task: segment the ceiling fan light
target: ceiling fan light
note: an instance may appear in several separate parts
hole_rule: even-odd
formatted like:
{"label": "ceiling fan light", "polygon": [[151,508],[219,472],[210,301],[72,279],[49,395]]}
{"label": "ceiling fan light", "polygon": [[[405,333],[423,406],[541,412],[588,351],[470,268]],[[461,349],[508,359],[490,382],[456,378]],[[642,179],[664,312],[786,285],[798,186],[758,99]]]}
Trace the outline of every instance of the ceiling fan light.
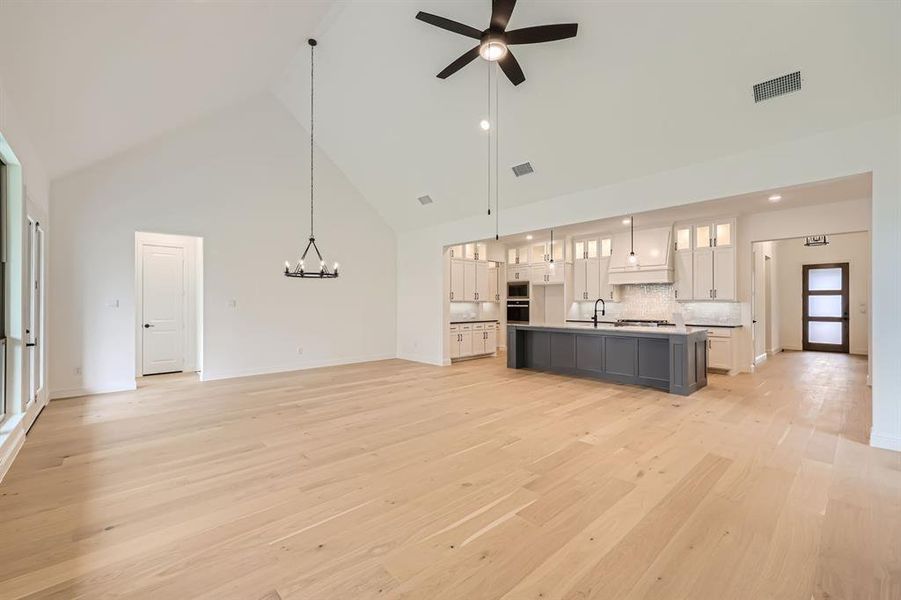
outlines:
{"label": "ceiling fan light", "polygon": [[638,259],[634,252],[630,252],[628,259],[629,264],[633,265],[637,264]]}
{"label": "ceiling fan light", "polygon": [[507,53],[507,46],[503,42],[496,40],[490,40],[483,43],[480,48],[480,54],[483,59],[493,62],[502,59]]}

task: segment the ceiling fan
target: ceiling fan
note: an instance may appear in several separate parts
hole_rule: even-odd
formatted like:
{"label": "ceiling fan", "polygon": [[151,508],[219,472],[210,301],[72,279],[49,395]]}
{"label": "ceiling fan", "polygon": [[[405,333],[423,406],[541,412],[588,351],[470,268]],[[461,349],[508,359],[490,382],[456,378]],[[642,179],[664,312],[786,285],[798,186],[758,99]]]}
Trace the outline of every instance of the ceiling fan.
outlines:
{"label": "ceiling fan", "polygon": [[517,86],[526,80],[522,68],[507,46],[522,44],[533,44],[576,37],[578,24],[556,24],[528,27],[510,31],[505,31],[517,0],[492,0],[492,13],[489,27],[483,31],[449,19],[420,11],[415,18],[440,28],[472,38],[480,41],[479,45],[465,53],[440,72],[436,77],[444,79],[461,69],[479,56],[489,61],[497,61],[501,68],[512,83]]}

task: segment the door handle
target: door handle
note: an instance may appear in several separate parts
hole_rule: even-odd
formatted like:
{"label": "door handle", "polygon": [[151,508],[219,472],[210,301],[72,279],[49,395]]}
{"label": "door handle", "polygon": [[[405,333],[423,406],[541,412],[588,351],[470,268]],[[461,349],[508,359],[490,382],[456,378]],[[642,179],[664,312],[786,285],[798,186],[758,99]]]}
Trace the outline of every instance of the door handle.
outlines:
{"label": "door handle", "polygon": [[145,329],[148,328],[154,327],[154,325],[145,323],[144,326]]}
{"label": "door handle", "polygon": [[31,343],[26,343],[26,347],[34,347],[36,346],[36,342],[29,342]]}

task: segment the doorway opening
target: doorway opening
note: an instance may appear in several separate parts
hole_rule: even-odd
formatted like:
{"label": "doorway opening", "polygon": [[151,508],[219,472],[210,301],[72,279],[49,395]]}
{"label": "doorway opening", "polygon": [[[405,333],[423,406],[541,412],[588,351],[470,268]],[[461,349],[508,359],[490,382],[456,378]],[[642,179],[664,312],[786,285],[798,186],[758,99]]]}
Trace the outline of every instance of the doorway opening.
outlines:
{"label": "doorway opening", "polygon": [[203,284],[203,239],[198,237],[155,233],[137,232],[135,236],[135,297],[136,373],[139,377],[178,373],[198,373],[202,370]]}
{"label": "doorway opening", "polygon": [[870,309],[870,291],[871,253],[869,232],[826,234],[827,245],[808,245],[805,237],[753,243],[752,312],[754,361],[757,365],[778,351],[835,352],[868,357],[871,336]]}

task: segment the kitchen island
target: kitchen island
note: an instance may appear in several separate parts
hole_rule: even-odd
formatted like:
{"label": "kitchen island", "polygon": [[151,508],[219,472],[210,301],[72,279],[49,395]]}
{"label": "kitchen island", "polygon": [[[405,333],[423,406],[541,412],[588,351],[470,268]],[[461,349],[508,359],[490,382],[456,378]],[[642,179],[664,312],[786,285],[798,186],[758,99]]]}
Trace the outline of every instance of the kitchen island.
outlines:
{"label": "kitchen island", "polygon": [[689,395],[707,385],[707,332],[647,327],[619,327],[601,324],[596,328],[589,324],[571,324],[551,326],[510,324],[507,333],[507,368],[525,368],[577,376],[583,376],[623,383],[652,387],[680,395]]}

